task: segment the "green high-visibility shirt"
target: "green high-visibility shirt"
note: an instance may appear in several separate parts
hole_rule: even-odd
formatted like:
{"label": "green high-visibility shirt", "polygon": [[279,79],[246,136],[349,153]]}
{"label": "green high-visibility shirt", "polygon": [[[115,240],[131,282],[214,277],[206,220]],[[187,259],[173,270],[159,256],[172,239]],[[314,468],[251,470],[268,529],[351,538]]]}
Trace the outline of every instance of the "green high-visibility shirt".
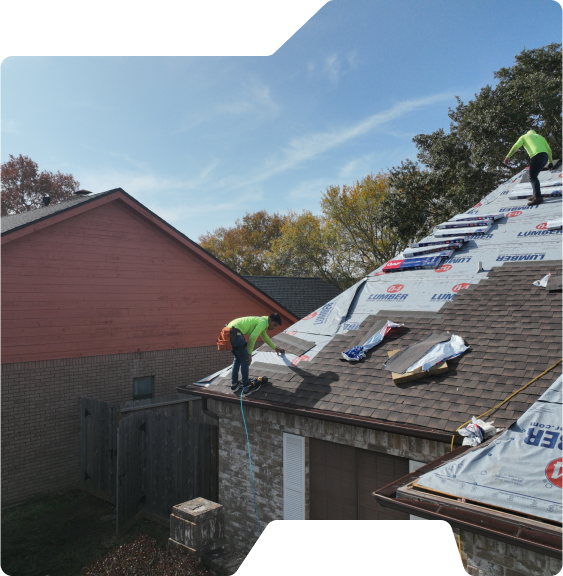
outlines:
{"label": "green high-visibility shirt", "polygon": [[511,149],[507,156],[509,159],[523,144],[529,156],[532,157],[542,152],[547,152],[550,164],[552,161],[552,152],[550,147],[545,138],[538,134],[533,130],[529,130],[525,135],[521,136]]}
{"label": "green high-visibility shirt", "polygon": [[244,335],[249,335],[247,350],[251,355],[257,338],[260,336],[272,349],[276,348],[266,333],[268,326],[268,319],[267,315],[262,317],[244,317],[233,320],[226,326],[237,328]]}

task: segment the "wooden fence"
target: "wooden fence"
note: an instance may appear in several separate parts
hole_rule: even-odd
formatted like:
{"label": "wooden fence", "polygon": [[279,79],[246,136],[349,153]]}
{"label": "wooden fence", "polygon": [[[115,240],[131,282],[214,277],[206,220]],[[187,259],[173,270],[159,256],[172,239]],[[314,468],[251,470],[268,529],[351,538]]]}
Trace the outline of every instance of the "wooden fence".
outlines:
{"label": "wooden fence", "polygon": [[116,404],[84,398],[80,398],[80,481],[82,488],[96,496],[112,502],[116,507],[116,529],[118,534],[126,530],[141,517],[146,516],[168,523],[172,505],[201,496],[216,502],[218,497],[218,430],[214,421],[203,414],[199,397],[183,395],[172,395],[164,397]]}

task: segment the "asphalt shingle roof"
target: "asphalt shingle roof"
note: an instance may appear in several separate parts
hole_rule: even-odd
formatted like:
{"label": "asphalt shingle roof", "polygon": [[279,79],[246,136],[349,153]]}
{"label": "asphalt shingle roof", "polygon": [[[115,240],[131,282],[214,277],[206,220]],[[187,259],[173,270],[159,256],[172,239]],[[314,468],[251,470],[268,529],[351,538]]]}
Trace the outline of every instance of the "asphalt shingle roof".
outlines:
{"label": "asphalt shingle roof", "polygon": [[77,196],[69,200],[44,207],[13,215],[1,217],[1,233],[3,234],[39,221],[70,209],[99,197],[117,191],[111,189],[110,191],[84,196]]}
{"label": "asphalt shingle roof", "polygon": [[342,291],[320,278],[308,277],[256,276],[245,275],[243,278],[278,302],[300,319],[319,308],[340,294]]}
{"label": "asphalt shingle roof", "polygon": [[[436,315],[383,312],[368,317],[358,329],[334,337],[311,363],[302,363],[292,368],[281,366],[268,370],[269,365],[251,366],[251,376],[267,375],[271,383],[254,394],[253,398],[305,408],[311,408],[452,432],[473,416],[477,416],[490,409],[555,363],[561,356],[561,294],[535,287],[532,283],[548,273],[561,274],[561,261],[507,263],[489,272],[487,279],[462,291]],[[420,341],[431,333],[446,330],[463,337],[471,350],[449,362],[449,372],[443,376],[425,378],[402,385],[395,385],[389,372],[382,369],[388,351],[406,347]],[[506,427],[516,420],[561,373],[560,364],[503,406],[486,420],[494,420],[497,427]],[[351,363],[340,360],[340,353],[361,341],[375,322],[382,317],[405,323],[405,328],[389,334],[380,345],[370,351],[365,362]],[[230,378],[217,378],[206,392],[230,392]]]}

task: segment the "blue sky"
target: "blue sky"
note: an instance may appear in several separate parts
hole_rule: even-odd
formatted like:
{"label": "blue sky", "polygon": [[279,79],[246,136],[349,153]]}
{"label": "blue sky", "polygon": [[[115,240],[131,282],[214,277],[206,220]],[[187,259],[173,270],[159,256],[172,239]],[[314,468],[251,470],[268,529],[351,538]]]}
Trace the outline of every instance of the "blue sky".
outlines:
{"label": "blue sky", "polygon": [[231,225],[247,211],[319,210],[319,198],[328,185],[345,185],[416,156],[412,136],[449,127],[448,106],[455,106],[455,94],[466,101],[486,83],[494,83],[493,72],[503,66],[511,66],[518,52],[561,41],[561,6],[552,0],[438,0],[381,2],[377,0],[331,0],[270,57],[9,57],[1,63],[1,161],[19,153],[32,157],[42,169],[72,173],[85,188],[98,193],[119,186],[195,241],[203,232]]}

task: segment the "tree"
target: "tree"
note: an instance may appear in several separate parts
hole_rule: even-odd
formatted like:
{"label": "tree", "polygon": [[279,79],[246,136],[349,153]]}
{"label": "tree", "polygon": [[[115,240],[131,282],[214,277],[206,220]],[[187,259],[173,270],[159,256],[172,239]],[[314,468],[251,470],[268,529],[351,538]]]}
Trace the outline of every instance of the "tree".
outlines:
{"label": "tree", "polygon": [[79,189],[80,185],[71,174],[56,173],[45,171],[39,172],[38,165],[30,158],[20,154],[17,158],[9,154],[9,160],[1,165],[1,212],[2,216],[17,214],[44,206],[42,198],[49,195],[52,203],[58,203],[73,197],[73,193]]}
{"label": "tree", "polygon": [[341,260],[348,260],[347,266],[352,268],[354,279],[367,274],[390,259],[397,253],[398,245],[396,230],[388,225],[387,219],[381,209],[384,200],[389,193],[388,175],[380,173],[376,175],[371,174],[349,186],[329,186],[321,200],[321,207],[338,241],[339,249],[342,253]]}
{"label": "tree", "polygon": [[548,140],[555,158],[561,158],[562,123],[561,118],[561,87],[562,81],[561,44],[551,44],[542,48],[525,50],[515,57],[515,66],[501,69],[493,75],[499,82],[494,88],[487,85],[466,104],[457,98],[458,106],[448,114],[451,120],[449,134],[442,129],[429,134],[420,134],[413,139],[418,149],[418,164],[409,160],[390,170],[390,183],[394,193],[387,196],[383,211],[390,225],[399,229],[402,245],[422,237],[437,224],[457,213],[468,209],[510,177],[514,172],[522,170],[530,162],[523,148],[513,157],[508,168],[503,165],[503,161],[511,147],[521,135],[530,129],[534,129]]}
{"label": "tree", "polygon": [[394,256],[397,251],[397,238],[396,231],[388,227],[381,210],[382,203],[388,192],[388,177],[384,174],[371,174],[350,186],[329,186],[321,199],[322,215],[316,216],[307,210],[300,214],[290,212],[279,237],[271,246],[278,274],[294,276],[317,276],[344,290],[355,283],[357,279],[369,273]]}
{"label": "tree", "polygon": [[338,249],[338,240],[335,236],[334,231],[326,217],[314,215],[311,211],[304,210],[300,215],[294,211],[289,211],[280,236],[272,243],[272,258],[277,275],[301,277],[313,276],[322,278],[332,284],[340,287],[347,284],[348,276],[339,266]]}
{"label": "tree", "polygon": [[280,236],[282,227],[286,218],[276,213],[270,215],[263,210],[252,214],[248,213],[240,220],[235,221],[235,226],[229,228],[223,227],[218,228],[212,232],[201,235],[198,240],[201,246],[235,271],[242,275],[275,275],[270,248],[273,241]]}

